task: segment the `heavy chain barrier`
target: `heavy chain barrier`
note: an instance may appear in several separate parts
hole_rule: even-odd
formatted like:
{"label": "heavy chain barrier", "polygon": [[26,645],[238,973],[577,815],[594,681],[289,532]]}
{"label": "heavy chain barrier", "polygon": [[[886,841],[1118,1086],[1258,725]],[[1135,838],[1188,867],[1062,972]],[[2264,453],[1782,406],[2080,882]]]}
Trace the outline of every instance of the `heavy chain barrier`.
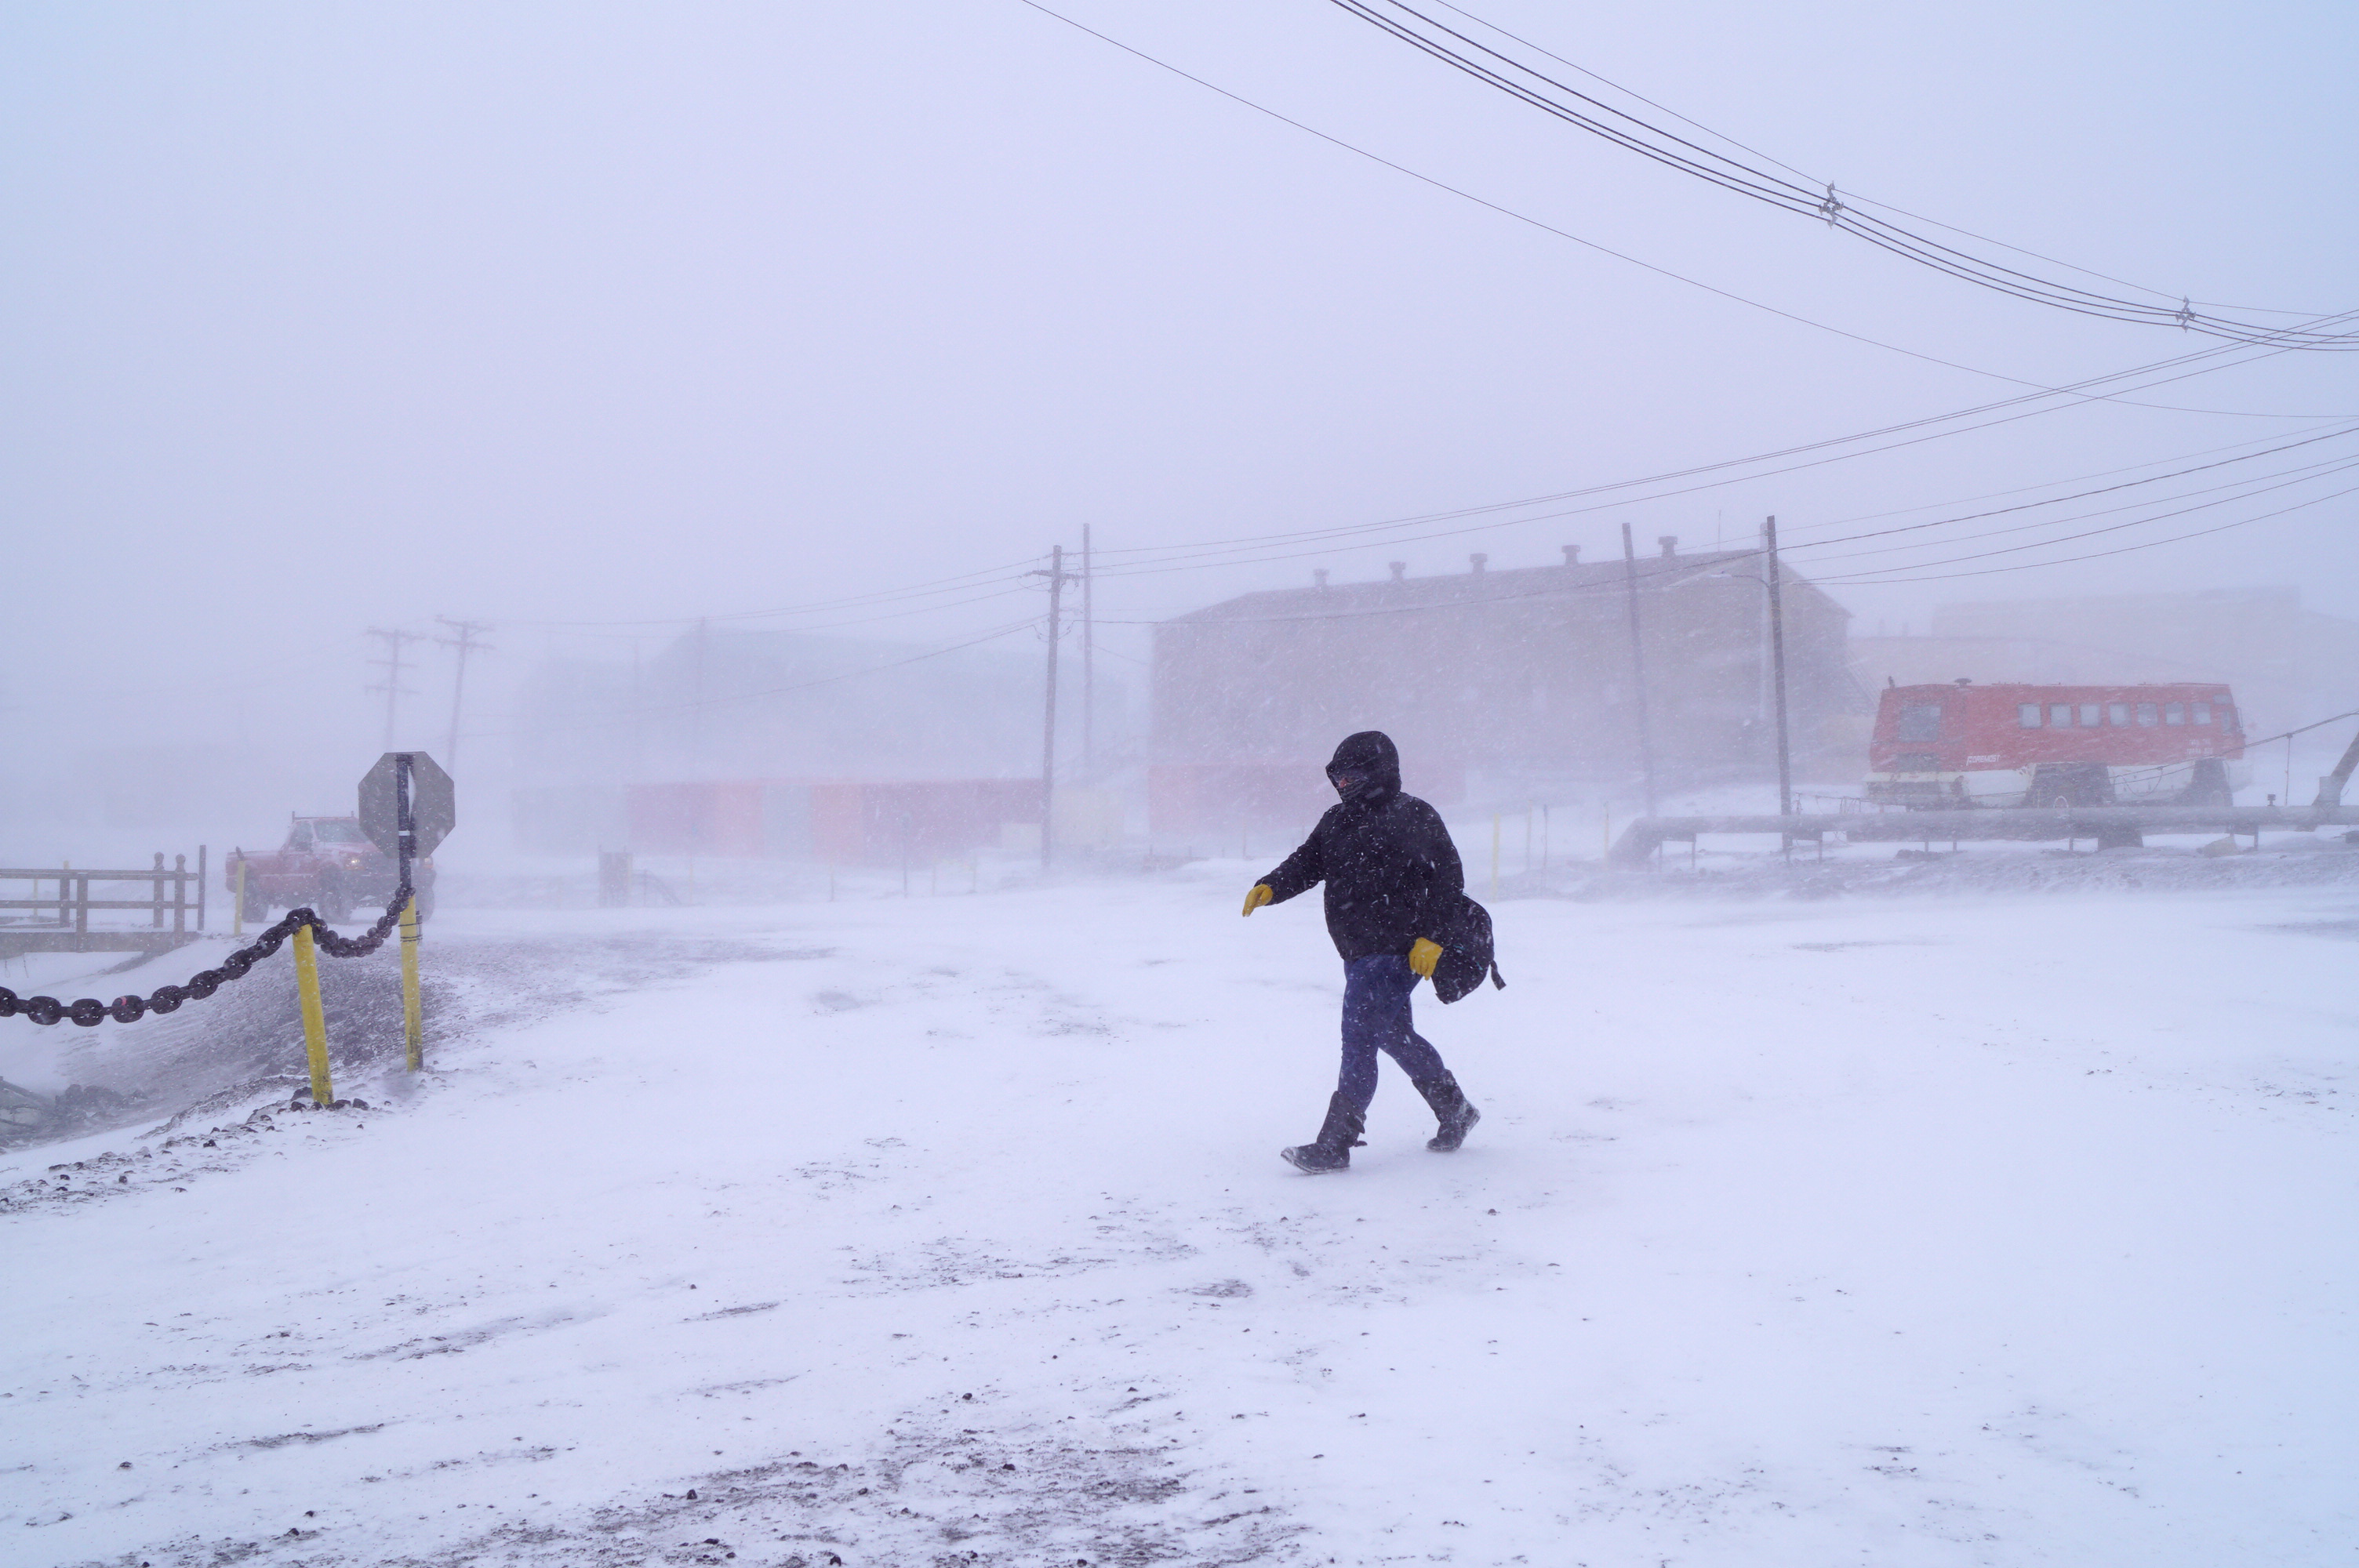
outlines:
{"label": "heavy chain barrier", "polygon": [[347,937],[328,927],[310,906],[294,909],[245,946],[228,955],[218,967],[199,971],[184,985],[167,984],[144,998],[128,994],[108,1003],[88,997],[65,1004],[48,995],[25,998],[0,985],[0,1018],[21,1014],[36,1024],[52,1025],[66,1020],[91,1028],[110,1018],[124,1024],[135,1022],[150,1012],[168,1015],[187,1000],[209,999],[224,981],[243,979],[257,963],[276,953],[298,931],[309,927],[318,946],[335,957],[358,957],[377,950],[394,929],[414,891],[405,880],[385,911],[362,935]]}

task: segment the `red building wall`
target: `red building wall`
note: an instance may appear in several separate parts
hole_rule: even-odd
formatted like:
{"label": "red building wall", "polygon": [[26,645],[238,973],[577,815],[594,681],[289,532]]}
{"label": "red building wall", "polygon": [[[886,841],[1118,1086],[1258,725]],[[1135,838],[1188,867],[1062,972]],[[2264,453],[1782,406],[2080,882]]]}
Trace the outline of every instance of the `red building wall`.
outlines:
{"label": "red building wall", "polygon": [[636,785],[625,792],[632,848],[640,854],[699,854],[752,858],[806,854],[821,863],[843,865],[930,861],[998,843],[1004,823],[1040,823],[1042,793],[1038,779],[919,781],[706,781]]}

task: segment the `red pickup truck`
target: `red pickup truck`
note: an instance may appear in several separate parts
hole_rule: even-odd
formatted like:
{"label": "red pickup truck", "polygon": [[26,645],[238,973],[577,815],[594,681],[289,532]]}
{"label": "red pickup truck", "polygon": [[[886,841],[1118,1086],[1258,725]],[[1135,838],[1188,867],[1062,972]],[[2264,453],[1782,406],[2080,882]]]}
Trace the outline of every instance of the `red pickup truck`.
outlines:
{"label": "red pickup truck", "polygon": [[[356,909],[383,907],[397,887],[397,866],[366,837],[356,816],[294,816],[284,846],[273,852],[235,851],[224,860],[225,888],[235,895],[242,867],[245,873],[245,916],[252,922],[265,919],[270,907],[312,906],[323,919],[335,924],[351,918]],[[427,918],[433,907],[434,871],[430,859],[414,864],[412,879],[419,919]]]}

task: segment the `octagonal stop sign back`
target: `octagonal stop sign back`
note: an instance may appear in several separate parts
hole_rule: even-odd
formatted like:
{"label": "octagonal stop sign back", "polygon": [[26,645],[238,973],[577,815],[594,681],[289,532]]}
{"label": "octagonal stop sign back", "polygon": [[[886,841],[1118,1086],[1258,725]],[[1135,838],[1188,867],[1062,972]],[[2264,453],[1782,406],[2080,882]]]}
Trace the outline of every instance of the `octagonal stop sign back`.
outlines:
{"label": "octagonal stop sign back", "polygon": [[451,776],[424,752],[386,752],[360,781],[358,788],[358,816],[364,834],[389,857],[399,858],[397,790],[397,773],[400,758],[410,759],[410,801],[416,858],[427,858],[455,825],[454,792]]}

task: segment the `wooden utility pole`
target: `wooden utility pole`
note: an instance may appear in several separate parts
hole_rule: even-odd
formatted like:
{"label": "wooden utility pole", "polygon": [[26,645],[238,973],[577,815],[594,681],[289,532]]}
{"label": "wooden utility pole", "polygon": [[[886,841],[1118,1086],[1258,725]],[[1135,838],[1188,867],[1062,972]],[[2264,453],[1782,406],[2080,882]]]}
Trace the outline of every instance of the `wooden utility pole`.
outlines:
{"label": "wooden utility pole", "polygon": [[1779,789],[1779,814],[1790,816],[1793,812],[1786,665],[1782,622],[1781,568],[1779,565],[1776,519],[1773,514],[1767,519],[1764,530],[1767,590],[1771,626],[1772,676],[1774,687]]}
{"label": "wooden utility pole", "polygon": [[708,646],[708,620],[700,616],[697,622],[692,658],[692,695],[690,747],[692,775],[701,779],[704,758],[704,709],[706,691],[706,668]]}
{"label": "wooden utility pole", "polygon": [[456,765],[456,752],[459,740],[464,675],[469,655],[472,651],[495,651],[473,639],[491,629],[486,623],[451,620],[438,615],[437,623],[453,628],[457,636],[436,639],[442,645],[456,649],[457,654],[450,725],[445,753],[441,761],[446,770]]}
{"label": "wooden utility pole", "polygon": [[1631,526],[1626,521],[1621,527],[1625,560],[1625,582],[1627,596],[1627,621],[1630,642],[1636,737],[1643,775],[1647,815],[1656,814],[1657,801],[1656,775],[1647,706],[1636,557]]}
{"label": "wooden utility pole", "polygon": [[[694,655],[694,706],[692,709],[690,746],[692,761],[692,777],[702,784],[708,777],[705,762],[705,701],[709,623],[707,618],[698,618]],[[704,845],[706,822],[709,816],[709,796],[705,796],[691,813],[690,847],[688,867],[688,882],[692,901],[696,856]]]}
{"label": "wooden utility pole", "polygon": [[1063,552],[1061,545],[1052,547],[1051,566],[1045,574],[1049,579],[1048,645],[1046,668],[1042,786],[1041,860],[1044,871],[1051,864],[1053,850],[1053,806],[1061,593],[1066,576],[1062,567]]}
{"label": "wooden utility pole", "polygon": [[422,634],[409,633],[400,628],[389,629],[369,628],[366,634],[386,641],[388,657],[370,662],[388,670],[385,685],[366,687],[370,693],[383,692],[386,699],[386,708],[384,749],[390,752],[396,745],[397,696],[414,694],[399,685],[403,665],[402,649],[405,643],[422,640]]}
{"label": "wooden utility pole", "polygon": [[1082,563],[1081,576],[1082,601],[1083,643],[1082,775],[1085,781],[1094,778],[1094,710],[1093,642],[1094,629],[1093,606],[1093,577],[1091,526],[1085,524],[1082,528]]}

